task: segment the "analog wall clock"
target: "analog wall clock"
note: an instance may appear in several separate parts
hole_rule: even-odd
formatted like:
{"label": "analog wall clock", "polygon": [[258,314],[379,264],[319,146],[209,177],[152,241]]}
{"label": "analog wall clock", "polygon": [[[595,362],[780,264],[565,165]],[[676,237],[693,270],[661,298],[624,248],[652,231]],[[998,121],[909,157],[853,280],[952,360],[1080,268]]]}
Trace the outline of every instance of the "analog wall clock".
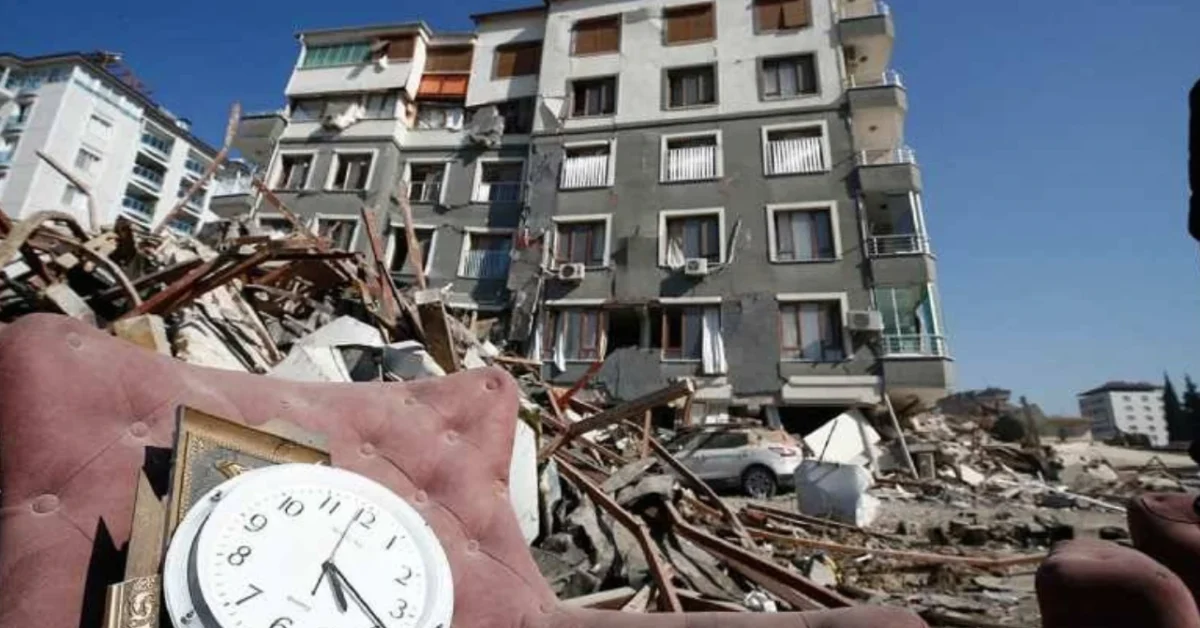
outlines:
{"label": "analog wall clock", "polygon": [[171,621],[180,628],[449,628],[453,609],[453,587],[449,562],[432,529],[408,503],[380,484],[349,471],[310,464],[286,464],[247,472],[212,490],[190,509],[172,538],[164,565],[164,599]]}

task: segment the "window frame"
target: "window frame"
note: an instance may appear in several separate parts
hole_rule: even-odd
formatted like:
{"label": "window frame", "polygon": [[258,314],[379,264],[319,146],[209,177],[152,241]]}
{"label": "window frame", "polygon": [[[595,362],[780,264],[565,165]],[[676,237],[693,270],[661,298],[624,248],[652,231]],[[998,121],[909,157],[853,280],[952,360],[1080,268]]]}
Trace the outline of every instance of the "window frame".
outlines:
{"label": "window frame", "polygon": [[[617,140],[614,139],[572,142],[564,143],[563,148],[563,160],[559,173],[558,190],[563,191],[577,191],[610,188],[615,185],[615,172]],[[587,149],[605,147],[609,150],[607,154],[606,179],[604,184],[600,185],[577,187],[565,187],[563,183],[566,170],[567,153],[572,150]]]}
{"label": "window frame", "polygon": [[[823,201],[783,203],[766,205],[769,261],[774,264],[816,264],[842,261],[844,251],[842,245],[839,223],[838,202],[832,201]],[[783,260],[779,258],[776,218],[779,213],[810,212],[828,210],[830,221],[830,236],[832,240],[834,254],[833,258],[828,258],[805,260]]]}
{"label": "window frame", "polygon": [[725,207],[663,210],[659,211],[658,228],[658,266],[665,269],[669,268],[667,262],[668,240],[668,227],[671,220],[683,218],[712,216],[716,215],[718,219],[718,230],[719,260],[714,264],[724,264],[728,260]]}
{"label": "window frame", "polygon": [[[328,192],[341,192],[350,193],[365,192],[371,190],[375,172],[378,162],[378,149],[363,149],[337,148],[332,151],[332,158],[326,176],[324,190]],[[341,166],[341,160],[348,156],[369,156],[370,160],[365,181],[362,188],[354,188],[334,187],[338,172]]]}
{"label": "window frame", "polygon": [[[354,227],[349,245],[345,250],[351,252],[355,251],[362,228],[361,220],[357,215],[328,213],[317,213],[313,215],[307,226],[316,237],[321,238],[320,227],[322,221],[341,222],[354,222]],[[331,241],[331,246],[336,246]]]}
{"label": "window frame", "polygon": [[561,225],[568,225],[586,223],[603,223],[605,228],[602,265],[594,265],[585,262],[585,267],[589,270],[602,270],[610,268],[612,263],[612,214],[592,214],[551,217],[555,227],[552,241],[552,245],[549,249],[549,265],[551,269],[556,270],[562,266],[558,259],[558,249],[561,235],[559,229]]}
{"label": "window frame", "polygon": [[[398,238],[407,236],[402,235],[406,226],[403,222],[391,221],[389,225],[390,234],[384,257],[388,263],[389,275],[407,277],[416,275],[409,275],[402,272],[391,271],[391,263],[397,248]],[[435,257],[438,237],[438,226],[434,224],[420,223],[413,223],[414,231],[431,231],[427,257],[424,261],[422,270],[424,275],[428,277],[432,268]]]}
{"label": "window frame", "polygon": [[[87,133],[104,141],[112,141],[114,130],[114,124],[111,119],[96,112],[92,112],[89,117],[88,123],[85,129]],[[97,133],[93,127],[92,121],[99,122],[99,128],[105,129],[103,133]],[[138,141],[140,142],[140,132]]]}
{"label": "window frame", "polygon": [[[698,2],[662,7],[663,32],[662,45],[669,47],[692,45],[716,40],[719,35],[717,13],[717,2]],[[669,40],[669,21],[673,12],[683,12],[705,6],[711,7],[712,29],[712,37],[673,41]]]}
{"label": "window frame", "polygon": [[[426,204],[431,203],[444,206],[447,192],[452,162],[451,160],[432,158],[410,158],[405,162],[402,179],[408,186],[409,195],[407,200],[411,203]],[[437,201],[427,201],[415,200],[411,198],[412,188],[413,183],[412,176],[412,165],[443,165],[442,179]]]}
{"label": "window frame", "polygon": [[[596,326],[595,345],[590,349],[596,353],[594,357],[567,356],[564,349],[564,359],[565,363],[590,364],[603,360],[607,351],[607,334],[608,312],[598,304],[583,303],[575,304],[566,303],[553,305],[547,302],[546,315],[540,323],[542,327],[542,355],[538,356],[543,363],[553,363],[563,313],[574,311],[596,317]],[[581,334],[579,347],[583,347]]]}
{"label": "window frame", "polygon": [[[471,198],[472,204],[519,203],[523,201],[526,182],[527,168],[526,159],[519,157],[482,157],[475,160]],[[483,181],[482,176],[486,164],[494,164],[496,163],[517,163],[521,164],[520,184],[517,201],[493,201],[480,197],[480,192]]]}
{"label": "window frame", "polygon": [[[101,152],[90,147],[85,144],[81,144],[77,150],[75,159],[72,165],[75,170],[89,177],[93,177],[97,175],[96,169],[102,162],[103,158]],[[80,157],[85,154],[90,156],[89,167],[85,168],[79,166]]]}
{"label": "window frame", "polygon": [[[540,76],[541,57],[544,52],[545,40],[525,40],[521,41],[513,41],[498,45],[493,49],[491,75],[492,80],[508,80],[531,76]],[[500,69],[500,55],[505,52],[512,52],[535,48],[539,51],[537,67],[531,73],[517,73],[517,64],[514,58],[514,67],[513,74],[501,74]]]}
{"label": "window frame", "polygon": [[[366,64],[372,61],[372,41],[355,40],[330,43],[314,44],[305,43],[304,47],[296,66],[295,70],[312,70],[341,67],[352,67]],[[329,63],[323,63],[319,65],[308,65],[313,48],[321,49],[358,47],[365,46],[365,55],[363,59],[355,62]]]}
{"label": "window frame", "polygon": [[[808,7],[808,23],[802,26],[789,27],[781,26],[778,28],[764,28],[759,19],[759,12],[760,0],[752,0],[750,9],[752,13],[751,18],[755,34],[791,33],[815,27],[815,18],[812,0],[793,0],[807,3]],[[779,0],[766,0],[772,2]],[[782,5],[779,10],[783,10]]]}
{"label": "window frame", "polygon": [[[569,57],[588,57],[615,54],[620,54],[624,33],[622,13],[611,14],[589,17],[577,20],[571,26],[570,34]],[[580,26],[592,23],[608,22],[615,21],[617,29],[616,44],[615,48],[611,50],[601,50],[585,52],[578,52],[578,39]]]}
{"label": "window frame", "polygon": [[[662,110],[667,111],[684,111],[717,107],[720,103],[719,77],[718,64],[717,62],[668,67],[663,69],[663,93]],[[673,91],[672,72],[681,72],[696,71],[705,69],[710,71],[711,90],[713,97],[713,102],[692,104],[687,104],[675,106],[671,104],[671,98]]]}
{"label": "window frame", "polygon": [[[611,118],[616,116],[619,109],[620,83],[618,75],[610,74],[585,77],[572,78],[568,82],[569,110],[568,119],[588,119]],[[575,114],[577,98],[576,88],[579,83],[597,83],[602,81],[612,81],[612,97],[613,107],[610,113],[589,114]]]}
{"label": "window frame", "polygon": [[[500,279],[480,277],[472,277],[465,275],[467,255],[472,249],[471,244],[472,237],[476,235],[491,235],[508,236],[510,243],[510,253],[515,243],[515,236],[516,230],[512,228],[482,227],[467,226],[462,228],[462,240],[456,274],[457,278],[479,281],[499,281]],[[511,263],[508,271],[511,272]]]}
{"label": "window frame", "polygon": [[[821,77],[818,52],[813,51],[806,51],[779,55],[764,56],[756,58],[756,66],[759,102],[775,102],[796,100],[810,98],[819,98],[822,92],[821,85]],[[766,64],[770,62],[777,62],[800,59],[809,57],[812,61],[812,71],[814,91],[810,92],[797,91],[794,95],[767,95],[766,90]]]}
{"label": "window frame", "polygon": [[[660,137],[660,172],[659,183],[664,184],[681,184],[717,180],[724,178],[723,133],[721,129],[715,129],[709,131],[665,134]],[[676,180],[668,178],[668,158],[670,146],[670,142],[674,141],[698,139],[712,137],[716,140],[714,171],[714,177],[706,179],[682,179]]]}
{"label": "window frame", "polygon": [[703,355],[696,358],[682,357],[684,336],[686,327],[681,328],[680,334],[681,344],[679,348],[680,357],[672,357],[667,354],[671,349],[669,342],[670,335],[668,325],[667,309],[679,309],[681,326],[686,321],[685,310],[689,308],[696,308],[701,310],[701,317],[703,317],[703,309],[716,308],[719,313],[722,303],[722,296],[715,297],[691,297],[661,298],[657,301],[660,308],[660,338],[663,345],[660,349],[660,363],[696,364],[703,362]]}
{"label": "window frame", "polygon": [[[822,120],[809,121],[762,126],[760,130],[761,136],[762,170],[764,177],[785,177],[818,175],[830,172],[832,168],[832,158],[828,125],[827,121]],[[775,173],[771,172],[770,136],[773,132],[799,131],[814,128],[820,129],[820,135],[824,166],[822,170],[807,172],[787,172]]]}
{"label": "window frame", "polygon": [[282,213],[276,213],[260,212],[254,216],[254,225],[260,233],[264,230],[263,223],[264,220],[271,221],[281,221],[288,224],[291,228],[291,224]]}
{"label": "window frame", "polygon": [[[775,296],[779,306],[779,313],[777,319],[777,336],[780,349],[780,360],[784,363],[813,364],[839,364],[854,360],[853,346],[851,335],[846,327],[849,308],[849,301],[847,292],[828,292],[826,293],[780,293]],[[827,360],[792,359],[783,357],[783,307],[787,305],[799,305],[809,303],[822,303],[824,302],[834,302],[838,303],[841,325],[841,342],[843,350],[843,356],[841,360]]]}
{"label": "window frame", "polygon": [[[291,191],[310,190],[315,172],[318,152],[314,150],[278,150],[276,155],[275,164],[271,171],[270,181],[272,182],[270,189],[277,191]],[[288,157],[306,157],[310,158],[310,164],[302,187],[282,187],[284,174],[284,159]]]}

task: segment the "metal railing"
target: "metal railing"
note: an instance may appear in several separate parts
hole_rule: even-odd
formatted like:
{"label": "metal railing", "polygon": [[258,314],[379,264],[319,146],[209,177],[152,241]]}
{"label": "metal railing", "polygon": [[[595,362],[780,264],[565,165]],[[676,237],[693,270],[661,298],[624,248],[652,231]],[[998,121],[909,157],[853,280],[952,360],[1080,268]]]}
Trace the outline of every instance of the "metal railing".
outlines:
{"label": "metal railing", "polygon": [[890,14],[890,8],[886,3],[881,0],[873,2],[861,0],[843,0],[839,3],[838,12],[841,19],[852,19],[877,16],[885,16]]}
{"label": "metal railing", "polygon": [[943,357],[947,355],[945,339],[943,336],[927,335],[892,335],[884,334],[883,339],[884,353],[889,356],[908,355]]}
{"label": "metal railing", "polygon": [[148,132],[144,132],[141,137],[141,143],[145,146],[152,149],[162,156],[169,156],[173,146],[173,143],[158,137]]}
{"label": "metal railing", "polygon": [[803,137],[772,140],[768,141],[769,174],[793,174],[821,172],[827,169],[824,155],[822,139],[818,137]]}
{"label": "metal railing", "polygon": [[569,157],[563,161],[561,189],[575,189],[607,186],[608,181],[608,168],[609,156],[606,154]]}
{"label": "metal railing", "polygon": [[484,182],[480,184],[479,197],[477,200],[481,202],[519,202],[521,194],[521,182],[514,182],[499,181],[495,182]]}
{"label": "metal railing", "polygon": [[895,148],[885,149],[871,149],[860,151],[856,154],[856,162],[858,166],[892,165],[901,164],[917,164],[915,151],[907,145]]}
{"label": "metal railing", "polygon": [[895,70],[887,70],[883,74],[863,77],[849,76],[846,81],[847,88],[852,89],[885,87],[904,87],[903,81],[900,73]]}
{"label": "metal railing", "polygon": [[711,179],[716,176],[716,146],[691,146],[668,149],[664,175],[664,180],[669,182],[702,180]]}
{"label": "metal railing", "polygon": [[163,182],[163,176],[155,171],[140,165],[133,166],[133,174],[151,185],[155,189],[161,189]]}
{"label": "metal railing", "polygon": [[212,197],[246,195],[250,194],[252,190],[252,175],[239,172],[235,177],[229,178],[220,178],[213,181],[212,186]]}
{"label": "metal railing", "polygon": [[3,131],[15,131],[24,129],[26,127],[28,120],[20,118],[16,115],[11,115],[3,125]]}
{"label": "metal railing", "polygon": [[463,272],[464,277],[480,279],[507,279],[511,256],[508,250],[471,250],[466,253]]}
{"label": "metal railing", "polygon": [[441,198],[442,183],[439,181],[418,181],[410,184],[409,195],[409,200],[414,202],[435,203],[439,202]]}
{"label": "metal railing", "polygon": [[131,197],[124,197],[121,204],[123,208],[127,209],[147,219],[152,218],[154,213],[153,209],[146,203]]}
{"label": "metal railing", "polygon": [[198,175],[203,175],[206,169],[206,165],[203,163],[194,159],[189,158],[185,162],[184,166],[186,170]]}
{"label": "metal railing", "polygon": [[927,252],[927,244],[924,238],[916,234],[895,234],[891,235],[869,236],[866,242],[868,256],[877,257],[899,255],[921,254]]}

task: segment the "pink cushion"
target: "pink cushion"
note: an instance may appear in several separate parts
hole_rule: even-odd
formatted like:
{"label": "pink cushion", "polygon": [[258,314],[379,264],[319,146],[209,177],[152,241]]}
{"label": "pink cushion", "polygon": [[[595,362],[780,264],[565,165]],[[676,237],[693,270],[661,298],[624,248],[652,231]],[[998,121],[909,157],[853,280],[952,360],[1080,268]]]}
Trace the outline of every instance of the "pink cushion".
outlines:
{"label": "pink cushion", "polygon": [[1177,493],[1149,493],[1131,500],[1127,514],[1130,533],[1135,546],[1176,573],[1188,587],[1196,599],[1200,599],[1200,514],[1196,513],[1195,503],[1198,495]]}

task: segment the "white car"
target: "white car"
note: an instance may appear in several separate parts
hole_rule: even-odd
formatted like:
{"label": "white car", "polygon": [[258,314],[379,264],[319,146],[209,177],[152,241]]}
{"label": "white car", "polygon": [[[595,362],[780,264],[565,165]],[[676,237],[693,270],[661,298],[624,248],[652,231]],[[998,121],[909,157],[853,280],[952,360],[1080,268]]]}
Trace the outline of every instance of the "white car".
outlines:
{"label": "white car", "polygon": [[683,431],[666,444],[666,448],[681,462],[701,479],[713,486],[736,486],[749,496],[760,499],[772,497],[780,486],[792,486],[793,475],[803,458],[801,446],[788,432],[757,426],[736,425],[709,425]]}

